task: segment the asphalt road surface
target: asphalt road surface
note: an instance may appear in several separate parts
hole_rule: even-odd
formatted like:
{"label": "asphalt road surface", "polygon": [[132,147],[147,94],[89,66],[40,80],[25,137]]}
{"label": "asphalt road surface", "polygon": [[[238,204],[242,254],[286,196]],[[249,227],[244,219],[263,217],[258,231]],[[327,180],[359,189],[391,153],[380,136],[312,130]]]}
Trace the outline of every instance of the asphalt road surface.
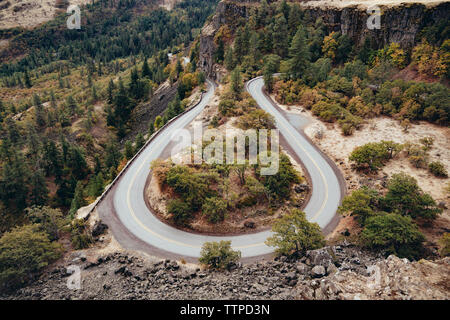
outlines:
{"label": "asphalt road surface", "polygon": [[[182,129],[189,125],[211,100],[215,90],[215,85],[208,81],[208,90],[204,95],[201,103],[174,121],[159,134],[132,163],[109,195],[112,199],[112,205],[120,223],[126,228],[127,232],[132,234],[136,241],[175,255],[193,258],[199,257],[203,243],[212,241],[231,240],[233,248],[241,251],[243,258],[251,258],[272,253],[274,249],[264,244],[265,240],[271,235],[271,231],[235,236],[213,236],[194,234],[179,230],[162,222],[152,214],[146,205],[144,198],[144,190],[151,162],[159,157],[170,142],[173,133],[177,130]],[[318,222],[321,227],[328,225],[334,217],[341,198],[341,189],[335,173],[330,165],[319,151],[292,126],[286,119],[272,104],[262,92],[263,81],[260,77],[248,82],[247,89],[262,108],[274,116],[278,127],[296,154],[300,157],[312,180],[313,190],[311,198],[305,209],[308,218],[312,221]],[[113,235],[115,230],[123,230],[123,228],[113,228]],[[115,234],[119,241],[121,235]],[[126,247],[131,247],[129,242]],[[109,209],[108,215],[112,214]]]}

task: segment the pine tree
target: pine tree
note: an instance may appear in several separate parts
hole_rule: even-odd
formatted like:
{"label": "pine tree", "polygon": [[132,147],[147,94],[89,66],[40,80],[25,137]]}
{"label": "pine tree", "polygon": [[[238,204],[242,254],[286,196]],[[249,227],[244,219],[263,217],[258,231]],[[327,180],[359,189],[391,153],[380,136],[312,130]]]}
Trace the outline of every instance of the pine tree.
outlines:
{"label": "pine tree", "polygon": [[218,41],[218,45],[217,49],[215,53],[215,61],[218,63],[222,63],[224,59],[224,53],[225,55],[224,48],[224,42],[222,38],[221,37]]}
{"label": "pine tree", "polygon": [[129,160],[134,156],[134,152],[132,144],[130,141],[127,141],[125,144],[125,148],[124,155],[127,160]]}
{"label": "pine tree", "polygon": [[136,137],[135,143],[135,147],[134,152],[137,153],[145,144],[145,140],[142,134],[140,132]]}
{"label": "pine tree", "polygon": [[44,115],[44,109],[42,105],[41,101],[38,95],[34,93],[33,98],[33,102],[35,109],[35,120],[36,124],[38,127],[42,127],[45,126],[46,123]]}
{"label": "pine tree", "polygon": [[278,55],[283,58],[287,56],[289,43],[288,42],[288,34],[287,23],[286,19],[283,14],[278,14],[275,18],[275,22],[273,30],[273,46],[274,52]]}
{"label": "pine tree", "polygon": [[301,25],[293,39],[291,47],[289,51],[291,59],[289,61],[289,74],[292,78],[297,79],[301,78],[309,62],[310,55],[308,47],[306,43],[305,31]]}
{"label": "pine tree", "polygon": [[234,56],[233,52],[233,48],[230,46],[229,46],[226,51],[224,59],[224,64],[228,71],[230,71],[234,69],[235,67]]}
{"label": "pine tree", "polygon": [[31,88],[32,87],[32,83],[29,75],[28,70],[25,71],[24,79],[24,83],[27,88]]}
{"label": "pine tree", "polygon": [[113,102],[115,86],[112,77],[109,82],[107,90],[108,104],[112,104]]}
{"label": "pine tree", "polygon": [[127,95],[126,89],[125,88],[121,79],[119,79],[119,89],[114,98],[114,114],[115,118],[119,121],[119,126],[122,125],[127,122],[131,111],[129,108],[130,103],[131,103]]}
{"label": "pine tree", "polygon": [[154,123],[150,122],[148,133],[150,138],[154,133],[155,131]]}
{"label": "pine tree", "polygon": [[106,148],[105,153],[106,151],[106,157],[105,162],[106,168],[117,168],[118,165],[120,161],[121,155],[114,141],[110,141],[107,145]]}
{"label": "pine tree", "polygon": [[145,56],[142,70],[142,78],[148,77],[146,78],[150,79],[152,78],[152,73],[148,64],[147,58]]}
{"label": "pine tree", "polygon": [[235,68],[231,74],[231,88],[233,93],[237,96],[242,92],[242,83],[241,72],[238,66],[237,68]]}
{"label": "pine tree", "polygon": [[31,191],[30,194],[30,200],[32,205],[39,206],[45,205],[48,199],[49,190],[48,190],[42,169],[39,168],[34,170],[30,180]]}
{"label": "pine tree", "polygon": [[290,33],[291,36],[294,36],[296,31],[301,22],[302,16],[302,12],[300,6],[296,3],[294,3],[291,7],[288,18],[288,26]]}
{"label": "pine tree", "polygon": [[81,181],[79,181],[76,186],[74,196],[71,203],[71,207],[69,212],[72,216],[75,215],[78,209],[86,205],[86,203],[84,199],[83,190],[83,185]]}

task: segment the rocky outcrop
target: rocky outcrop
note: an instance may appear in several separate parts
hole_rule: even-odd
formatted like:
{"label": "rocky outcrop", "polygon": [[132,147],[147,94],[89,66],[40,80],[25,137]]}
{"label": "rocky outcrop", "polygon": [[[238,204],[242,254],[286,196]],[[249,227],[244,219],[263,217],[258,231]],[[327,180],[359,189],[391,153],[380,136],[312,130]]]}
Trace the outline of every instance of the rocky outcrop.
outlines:
{"label": "rocky outcrop", "polygon": [[420,30],[431,22],[436,22],[447,18],[450,12],[450,3],[446,2],[432,7],[428,7],[422,4],[403,4],[396,6],[380,6],[381,10],[381,28],[377,29],[369,30],[367,26],[369,15],[365,8],[354,6],[342,8],[312,8],[306,7],[305,10],[313,19],[322,18],[324,22],[328,27],[329,31],[336,31],[349,36],[352,41],[357,44],[362,45],[367,37],[371,39],[378,47],[382,47],[386,44],[393,42],[399,43],[403,48],[409,48],[419,41],[418,37]]}
{"label": "rocky outcrop", "polygon": [[[410,262],[391,256],[387,259],[372,255],[346,243],[342,244],[308,252],[303,258],[297,261],[289,261],[285,256],[274,260],[245,265],[238,264],[229,271],[219,272],[201,269],[195,266],[187,266],[171,260],[153,261],[143,257],[121,252],[95,257],[78,252],[72,253],[72,257],[64,264],[50,270],[31,286],[20,290],[13,295],[1,297],[5,299],[214,299],[226,299],[449,299],[449,258],[433,262],[429,261]],[[78,265],[81,269],[81,290],[69,290],[66,284],[70,276],[66,268],[70,265]]]}
{"label": "rocky outcrop", "polygon": [[[393,42],[399,43],[403,48],[410,48],[419,41],[419,33],[426,26],[443,19],[447,19],[450,13],[450,3],[446,2],[430,6],[422,4],[400,4],[396,6],[381,6],[381,29],[368,30],[367,21],[369,15],[364,7],[353,6],[339,7],[327,7],[313,6],[300,2],[306,16],[310,16],[312,22],[321,17],[329,32],[336,31],[349,36],[353,43],[360,45],[364,43],[365,39],[371,39],[372,43],[381,48],[386,44]],[[216,74],[213,58],[216,47],[214,37],[220,26],[227,24],[233,27],[240,21],[249,17],[251,7],[256,1],[241,1],[223,0],[218,4],[216,13],[209,23],[205,25],[200,38],[200,62],[202,67],[209,76],[214,78]]]}

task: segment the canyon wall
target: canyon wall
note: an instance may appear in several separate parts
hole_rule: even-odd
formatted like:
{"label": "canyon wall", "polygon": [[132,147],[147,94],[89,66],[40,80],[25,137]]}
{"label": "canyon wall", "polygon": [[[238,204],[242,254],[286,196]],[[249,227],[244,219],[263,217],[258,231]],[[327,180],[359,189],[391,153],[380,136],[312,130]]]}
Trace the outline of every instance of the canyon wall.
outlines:
{"label": "canyon wall", "polygon": [[[419,32],[426,26],[443,19],[448,19],[450,12],[450,2],[426,4],[420,3],[413,3],[393,5],[393,4],[380,6],[381,10],[381,28],[372,30],[367,29],[367,21],[369,17],[366,6],[353,5],[349,6],[321,6],[311,2],[299,2],[306,15],[310,15],[313,20],[321,17],[329,32],[336,31],[349,36],[355,44],[360,45],[369,37],[373,40],[378,48],[393,42],[399,43],[403,48],[410,48],[419,41]],[[258,0],[250,1],[241,1],[223,0],[218,5],[215,16],[203,27],[200,43],[200,64],[210,77],[215,77],[213,57],[216,48],[214,37],[220,26],[225,24],[234,25],[241,19],[248,19],[251,7],[257,5]]]}

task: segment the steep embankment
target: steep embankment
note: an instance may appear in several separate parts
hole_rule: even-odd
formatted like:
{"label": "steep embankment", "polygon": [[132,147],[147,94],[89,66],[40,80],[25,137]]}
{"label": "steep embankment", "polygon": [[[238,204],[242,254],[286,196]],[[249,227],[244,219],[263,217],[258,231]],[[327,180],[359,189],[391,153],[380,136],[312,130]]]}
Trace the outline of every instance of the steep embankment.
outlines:
{"label": "steep embankment", "polygon": [[[20,290],[14,295],[0,298],[13,299],[215,299],[303,299],[311,300],[336,299],[449,299],[448,274],[449,258],[431,262],[427,261],[411,262],[392,256],[385,260],[371,255],[347,244],[338,245],[308,252],[299,262],[289,262],[283,259],[242,266],[235,266],[233,271],[219,272],[198,269],[194,266],[181,265],[174,261],[151,261],[146,257],[127,252],[121,252],[99,255],[77,252],[67,257],[66,261],[46,274],[32,286]],[[81,288],[77,290],[68,289],[66,284],[69,278],[66,267],[76,264],[81,267]]]}
{"label": "steep embankment", "polygon": [[[395,1],[310,1],[299,3],[306,15],[308,15],[314,20],[321,17],[329,32],[336,31],[349,36],[353,43],[362,45],[367,38],[380,48],[389,43],[395,42],[406,48],[410,48],[420,40],[420,31],[425,27],[436,21],[447,18],[450,13],[450,3],[439,1],[418,1],[406,3]],[[203,28],[200,41],[200,62],[202,67],[211,76],[215,76],[217,72],[214,68],[213,58],[217,48],[214,39],[216,34],[220,27],[226,24],[230,26],[236,25],[239,20],[249,18],[251,10],[257,1],[245,1],[223,0],[218,5],[215,16]],[[381,28],[372,30],[367,29],[367,21],[369,17],[366,7],[380,3],[381,13]]]}

